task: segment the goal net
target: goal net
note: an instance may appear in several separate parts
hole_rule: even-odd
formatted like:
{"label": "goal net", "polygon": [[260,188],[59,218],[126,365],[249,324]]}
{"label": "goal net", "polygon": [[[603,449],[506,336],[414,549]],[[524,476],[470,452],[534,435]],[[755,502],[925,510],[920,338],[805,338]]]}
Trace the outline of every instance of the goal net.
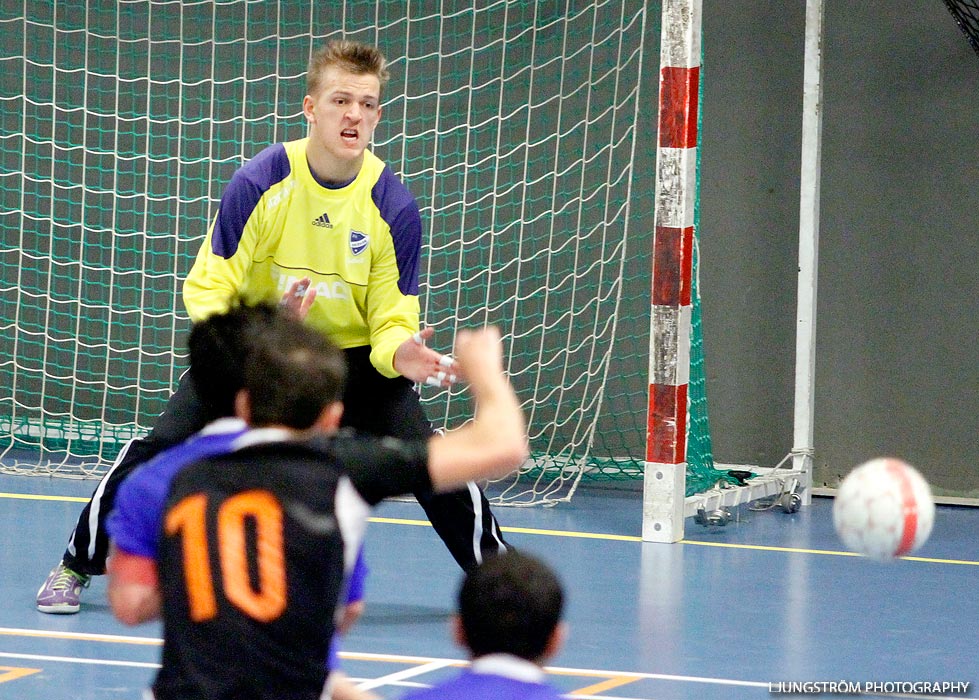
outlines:
{"label": "goal net", "polygon": [[[483,2],[197,2],[154,0],[96,3],[23,0],[0,8],[0,29],[8,44],[0,60],[0,387],[0,445],[4,471],[69,476],[101,475],[124,442],[147,431],[185,369],[188,322],[178,293],[223,189],[234,170],[268,144],[306,135],[300,109],[309,54],[327,39],[344,37],[377,44],[389,58],[392,76],[374,146],[417,196],[426,228],[422,281],[423,322],[437,328],[433,345],[447,351],[457,329],[491,322],[504,328],[510,376],[528,412],[533,457],[518,478],[496,484],[490,493],[501,503],[524,504],[567,500],[582,479],[635,482],[642,478],[647,402],[652,164],[650,143],[657,119],[640,95],[658,51],[659,11],[638,0],[557,3]],[[436,426],[457,427],[471,409],[459,392],[421,388],[423,399]],[[688,461],[710,464],[706,413],[691,424],[703,454]]]}
{"label": "goal net", "polygon": [[947,8],[963,32],[974,51],[979,55],[979,0],[944,0]]}

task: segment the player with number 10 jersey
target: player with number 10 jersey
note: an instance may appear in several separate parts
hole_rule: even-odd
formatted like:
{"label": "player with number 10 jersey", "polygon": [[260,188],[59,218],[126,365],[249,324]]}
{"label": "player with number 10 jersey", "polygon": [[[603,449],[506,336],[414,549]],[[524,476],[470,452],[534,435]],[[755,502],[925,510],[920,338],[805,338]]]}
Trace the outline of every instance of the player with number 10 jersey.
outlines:
{"label": "player with number 10 jersey", "polygon": [[[152,687],[155,700],[270,698],[281,700],[319,700],[330,669],[324,664],[336,623],[336,605],[341,596],[345,571],[350,573],[362,539],[369,507],[386,497],[432,486],[428,476],[426,443],[357,438],[348,432],[301,442],[284,440],[285,432],[272,428],[201,437],[138,471],[121,489],[110,525],[120,561],[112,567],[138,567],[145,543],[154,543],[162,602],[164,641],[162,667]],[[158,531],[141,512],[147,490],[169,489]],[[201,440],[217,440],[217,453],[201,457],[203,450],[193,445]]]}

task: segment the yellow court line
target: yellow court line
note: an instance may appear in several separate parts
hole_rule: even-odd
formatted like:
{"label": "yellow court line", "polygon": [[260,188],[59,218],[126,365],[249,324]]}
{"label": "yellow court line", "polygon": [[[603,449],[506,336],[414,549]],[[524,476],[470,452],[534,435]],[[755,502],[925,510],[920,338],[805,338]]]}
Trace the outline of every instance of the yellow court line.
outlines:
{"label": "yellow court line", "polygon": [[979,566],[979,561],[965,560],[958,560],[920,557],[914,556],[905,556],[900,559],[911,561],[930,563],[952,564],[957,565]]}
{"label": "yellow court line", "polygon": [[403,664],[422,665],[428,664],[434,662],[441,662],[448,661],[450,666],[463,667],[468,666],[470,662],[463,660],[448,660],[435,657],[431,657],[412,655],[386,654],[367,652],[352,652],[340,650],[339,654],[342,659],[349,660],[395,663]]}
{"label": "yellow court line", "polygon": [[[532,534],[563,537],[571,537],[575,538],[641,542],[641,538],[637,536],[618,535],[602,533],[593,533],[573,531],[565,531],[505,526],[501,526],[502,532],[525,534]],[[368,521],[389,524],[396,524],[431,527],[431,523],[427,520],[413,519],[404,519],[380,517],[370,517]]]}
{"label": "yellow court line", "polygon": [[531,534],[589,539],[598,539],[612,541],[643,542],[641,537],[636,536],[618,535],[603,533],[593,533],[574,531],[562,531],[542,529],[511,527],[504,526],[500,528],[505,532],[509,532],[525,534]]}
{"label": "yellow court line", "polygon": [[[677,544],[786,553],[796,553],[850,557],[861,557],[854,552],[733,543],[712,542],[682,539]],[[603,533],[580,532],[503,526],[502,532],[598,540],[631,542],[642,543],[641,537]],[[89,498],[63,496],[48,496],[44,495],[0,493],[0,498],[57,501],[87,502]],[[910,561],[951,565],[979,566],[979,561],[906,556],[901,558]],[[428,520],[377,517],[370,517],[368,521],[380,523],[432,527]]]}
{"label": "yellow court line", "polygon": [[[861,557],[862,555],[853,552],[841,551],[757,545],[681,540],[679,544],[726,548],[793,553],[840,556],[845,557]],[[901,557],[901,559],[910,561],[958,565],[979,566],[979,561],[932,558],[909,556]]]}
{"label": "yellow court line", "polygon": [[[854,552],[749,544],[713,542],[682,539],[675,544],[788,553],[797,553],[851,557],[863,556]],[[642,542],[642,538],[637,536],[620,535],[574,531],[564,531],[517,527],[501,526],[503,532],[614,541]],[[959,565],[979,566],[979,561],[946,559],[906,556],[901,558],[910,561]],[[397,524],[419,526],[432,526],[427,520],[372,517],[368,521],[389,524]]]}
{"label": "yellow court line", "polygon": [[9,636],[82,641],[90,641],[139,645],[162,646],[163,640],[159,638],[91,633],[62,632],[45,630],[35,630],[19,628],[10,628],[0,627],[0,636]]}
{"label": "yellow court line", "polygon": [[618,676],[606,680],[586,687],[570,691],[570,695],[594,695],[628,684],[636,682],[638,678],[632,677]]}
{"label": "yellow court line", "polygon": [[784,547],[777,546],[744,544],[700,541],[687,540],[683,539],[678,543],[685,544],[710,547],[743,549],[759,551],[767,551],[793,553],[800,553],[826,555],[832,555],[850,557],[861,557],[857,553],[842,551]]}
{"label": "yellow court line", "polygon": [[388,524],[394,524],[418,526],[431,527],[431,523],[426,520],[375,517],[369,517],[367,521]]}
{"label": "yellow court line", "polygon": [[41,672],[41,669],[5,666],[0,666],[0,683],[4,683],[10,681],[30,675]]}
{"label": "yellow court line", "polygon": [[85,497],[55,496],[35,494],[22,494],[0,493],[0,498],[27,500],[57,501],[68,502],[88,502],[91,498]]}

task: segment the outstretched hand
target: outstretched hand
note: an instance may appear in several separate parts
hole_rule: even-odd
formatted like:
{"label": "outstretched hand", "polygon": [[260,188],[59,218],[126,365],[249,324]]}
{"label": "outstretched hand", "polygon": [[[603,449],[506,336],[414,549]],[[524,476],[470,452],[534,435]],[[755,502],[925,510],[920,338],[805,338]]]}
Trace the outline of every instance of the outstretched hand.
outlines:
{"label": "outstretched hand", "polygon": [[434,336],[434,328],[426,327],[402,343],[395,352],[393,363],[395,370],[405,377],[415,382],[445,388],[462,378],[461,372],[451,355],[444,355],[426,346],[425,342]]}
{"label": "outstretched hand", "polygon": [[312,286],[309,277],[305,277],[294,281],[289,285],[280,301],[280,306],[299,320],[305,319],[317,295],[316,288]]}

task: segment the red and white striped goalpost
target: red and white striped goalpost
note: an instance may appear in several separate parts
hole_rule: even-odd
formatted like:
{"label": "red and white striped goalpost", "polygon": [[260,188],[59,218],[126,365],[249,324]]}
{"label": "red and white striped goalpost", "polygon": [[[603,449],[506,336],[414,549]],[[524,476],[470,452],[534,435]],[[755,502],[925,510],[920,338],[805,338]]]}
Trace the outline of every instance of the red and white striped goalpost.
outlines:
{"label": "red and white striped goalpost", "polygon": [[701,0],[662,0],[658,142],[654,223],[648,411],[644,485],[642,538],[646,541],[675,542],[683,538],[686,467],[686,442],[691,336],[691,282],[694,232],[694,210],[697,193],[697,125],[701,46]]}
{"label": "red and white striped goalpost", "polygon": [[[686,454],[691,341],[691,290],[694,235],[694,210],[697,199],[697,154],[701,41],[702,0],[662,0],[662,16],[658,139],[654,223],[648,413],[644,481],[642,538],[649,542],[677,542],[683,538],[686,501]],[[802,135],[802,154],[796,334],[796,369],[793,448],[783,460],[749,485],[725,491],[736,504],[757,498],[795,493],[804,506],[810,501],[813,465],[815,338],[822,91],[822,46],[823,0],[807,0]],[[721,497],[718,506],[730,502]]]}

